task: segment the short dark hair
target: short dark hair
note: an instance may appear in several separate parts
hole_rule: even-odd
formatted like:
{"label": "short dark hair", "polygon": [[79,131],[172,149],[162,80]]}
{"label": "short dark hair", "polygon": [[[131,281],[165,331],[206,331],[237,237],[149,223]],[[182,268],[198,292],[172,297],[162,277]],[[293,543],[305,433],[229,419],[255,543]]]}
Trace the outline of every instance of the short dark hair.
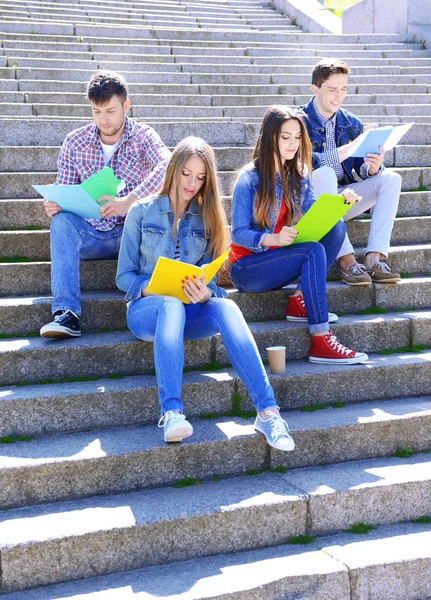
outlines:
{"label": "short dark hair", "polygon": [[349,76],[350,70],[346,62],[336,59],[323,59],[317,63],[313,69],[312,74],[312,84],[320,88],[323,83],[333,74],[345,74]]}
{"label": "short dark hair", "polygon": [[101,71],[94,74],[89,81],[87,88],[87,96],[90,101],[97,105],[101,105],[108,101],[114,96],[119,96],[123,103],[127,100],[128,94],[128,87],[124,78],[119,74],[115,72]]}

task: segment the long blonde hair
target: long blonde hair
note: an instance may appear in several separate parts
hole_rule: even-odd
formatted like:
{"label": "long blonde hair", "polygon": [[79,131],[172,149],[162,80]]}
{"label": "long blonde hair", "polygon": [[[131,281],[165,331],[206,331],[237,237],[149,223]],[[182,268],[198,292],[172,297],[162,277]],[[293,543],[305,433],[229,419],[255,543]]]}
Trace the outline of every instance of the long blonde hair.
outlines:
{"label": "long blonde hair", "polygon": [[[294,211],[294,197],[300,194],[300,182],[306,172],[311,176],[311,162],[312,148],[305,124],[298,113],[286,106],[270,106],[264,115],[257,141],[251,158],[259,174],[259,183],[254,203],[254,213],[256,221],[261,228],[269,227],[271,223],[268,207],[274,215],[277,207],[276,191],[276,170],[280,173],[284,199],[287,209],[286,222],[289,226],[292,222]],[[301,130],[301,145],[293,158],[282,163],[279,148],[279,138],[281,129],[284,123],[292,118],[299,122]],[[290,176],[289,186],[285,178],[288,172]],[[273,158],[276,157],[277,165]]]}
{"label": "long blonde hair", "polygon": [[202,139],[197,137],[187,137],[177,144],[168,163],[164,179],[159,196],[168,195],[172,187],[175,195],[174,200],[175,207],[172,234],[173,238],[176,233],[176,224],[179,217],[178,188],[179,179],[185,164],[190,157],[197,156],[204,161],[206,168],[206,174],[204,182],[195,199],[203,219],[205,235],[210,241],[207,254],[217,257],[225,251],[228,243],[226,218],[219,194],[216,163],[214,152],[210,145]]}

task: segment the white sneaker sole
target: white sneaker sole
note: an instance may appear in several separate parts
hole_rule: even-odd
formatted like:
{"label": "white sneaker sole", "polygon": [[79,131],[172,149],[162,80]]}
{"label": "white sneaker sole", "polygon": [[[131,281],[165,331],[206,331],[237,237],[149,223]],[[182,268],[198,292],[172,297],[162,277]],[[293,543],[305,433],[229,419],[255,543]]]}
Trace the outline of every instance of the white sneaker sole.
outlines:
{"label": "white sneaker sole", "polygon": [[172,430],[167,433],[164,437],[165,442],[180,442],[184,439],[191,436],[193,433],[193,428],[191,425],[187,425],[183,426],[182,425]]}
{"label": "white sneaker sole", "polygon": [[401,278],[391,278],[393,279],[376,280],[372,280],[373,283],[378,283],[382,284],[389,283],[397,283],[401,281]]}
{"label": "white sneaker sole", "polygon": [[335,359],[315,357],[309,356],[309,362],[314,363],[333,364],[331,363],[340,364],[356,364],[364,362],[368,360],[368,355],[365,353],[358,353],[358,355],[352,358],[341,358]]}
{"label": "white sneaker sole", "polygon": [[342,279],[341,278],[341,282],[347,285],[352,286],[367,286],[372,284],[373,283],[372,280],[368,281],[360,282],[348,282]]}
{"label": "white sneaker sole", "polygon": [[260,431],[255,425],[254,427],[255,431],[259,432],[260,433],[265,437],[268,444],[269,445],[273,448],[282,451],[293,451],[295,448],[295,443],[292,437],[289,435],[288,441],[289,443],[288,447],[282,447],[278,446],[270,441],[269,441],[264,432]]}
{"label": "white sneaker sole", "polygon": [[40,331],[40,336],[44,338],[60,338],[77,337],[81,337],[81,331],[77,332],[73,330],[64,327],[52,325],[42,327]]}
{"label": "white sneaker sole", "polygon": [[[286,315],[286,321],[293,322],[308,322],[308,319],[305,317],[298,317]],[[333,323],[338,321],[338,316],[334,313],[328,313],[328,321],[329,323]]]}

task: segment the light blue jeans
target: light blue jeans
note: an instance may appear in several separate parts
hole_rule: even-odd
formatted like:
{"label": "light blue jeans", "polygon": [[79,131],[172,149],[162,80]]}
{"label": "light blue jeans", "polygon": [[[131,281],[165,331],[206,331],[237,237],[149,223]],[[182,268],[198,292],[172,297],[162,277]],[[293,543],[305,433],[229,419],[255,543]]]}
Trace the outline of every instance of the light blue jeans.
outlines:
{"label": "light blue jeans", "polygon": [[51,288],[53,297],[52,312],[60,310],[71,310],[79,316],[81,315],[80,272],[80,260],[97,259],[112,259],[117,258],[123,229],[123,225],[117,225],[109,231],[99,231],[93,228],[87,221],[72,213],[60,212],[51,219],[50,234],[51,272]]}
{"label": "light blue jeans", "polygon": [[[398,208],[402,182],[400,175],[388,169],[384,169],[373,176],[359,182],[354,182],[348,185],[339,186],[335,172],[331,167],[321,167],[313,172],[313,186],[317,198],[322,193],[335,194],[340,194],[344,189],[349,188],[362,197],[361,201],[353,205],[351,209],[344,215],[344,221],[348,221],[374,206],[370,227],[370,231],[366,253],[373,252],[379,252],[387,258],[389,252],[392,229]],[[339,258],[348,254],[354,254],[354,250],[347,234],[337,257]]]}
{"label": "light blue jeans", "polygon": [[155,295],[142,298],[130,304],[127,311],[127,323],[134,336],[144,341],[154,342],[154,360],[162,415],[171,410],[183,410],[181,395],[182,373],[184,362],[184,340],[204,339],[220,332],[230,361],[245,385],[256,409],[259,412],[276,404],[273,390],[270,384],[254,339],[242,314],[238,307],[232,300],[212,297],[205,303],[184,305],[179,299],[168,296]]}

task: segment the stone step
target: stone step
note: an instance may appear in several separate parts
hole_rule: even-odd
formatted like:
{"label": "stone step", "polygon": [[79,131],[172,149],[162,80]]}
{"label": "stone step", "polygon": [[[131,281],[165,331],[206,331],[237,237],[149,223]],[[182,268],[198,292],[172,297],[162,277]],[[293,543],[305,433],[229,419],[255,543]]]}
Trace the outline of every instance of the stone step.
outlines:
{"label": "stone step", "polygon": [[[177,35],[177,31],[171,31],[171,37],[165,36],[157,41],[164,44],[175,42],[180,45],[213,45],[232,44],[236,46],[267,46],[273,48],[278,48],[293,44],[314,49],[320,45],[332,50],[344,49],[345,44],[354,49],[358,48],[379,47],[388,49],[405,47],[404,41],[396,34],[369,34],[349,35],[317,34],[298,31],[297,33],[283,35],[282,39],[266,36],[257,36],[253,39],[243,40],[238,37],[233,40],[223,40],[218,35],[208,40],[202,40],[196,37],[191,40],[189,36]],[[12,31],[4,31],[0,34],[5,41],[19,40],[28,42],[37,41],[44,41],[62,43],[76,42],[77,35],[68,35],[40,33],[31,33]],[[85,36],[79,36],[84,43],[110,43],[115,42],[119,43],[144,44],[149,40],[143,36],[103,35],[94,35],[90,33]],[[421,44],[407,45],[408,48],[420,48]],[[117,3],[112,3],[111,7],[117,8]],[[98,33],[103,34],[104,30],[100,29]]]}
{"label": "stone step", "polygon": [[[383,458],[293,470],[285,474],[266,473],[253,477],[236,477],[203,483],[190,489],[162,488],[9,510],[0,519],[0,529],[4,547],[2,551],[2,587],[4,592],[135,568],[235,551],[240,551],[286,542],[289,537],[302,534],[321,535],[346,528],[358,520],[379,525],[417,518],[430,510],[431,461],[427,455],[418,455],[409,459]],[[67,553],[67,566],[54,558],[61,552]],[[260,527],[250,529],[250,518],[259,521]]]}
{"label": "stone step", "polygon": [[[45,261],[50,260],[49,235],[49,230],[26,231],[20,230],[0,231],[0,244],[2,257],[12,257],[18,254],[28,257],[32,261]],[[431,216],[417,216],[413,217],[400,217],[395,220],[391,238],[391,247],[403,246],[411,244],[426,244],[431,238]],[[347,223],[347,230],[352,244],[356,247],[365,246],[369,237],[370,225],[370,219],[355,219]]]}
{"label": "stone step", "polygon": [[321,537],[307,547],[287,545],[192,560],[113,574],[5,595],[4,600],[50,600],[102,600],[137,589],[149,600],[158,600],[162,589],[164,599],[195,600],[212,597],[220,600],[228,594],[232,600],[252,600],[258,596],[260,600],[301,597],[311,600],[349,600],[353,597],[365,600],[370,589],[382,600],[414,600],[427,597],[430,591],[427,578],[423,574],[431,567],[431,531],[429,525],[404,523],[378,527],[365,537],[345,533]]}
{"label": "stone step", "polygon": [[[7,386],[23,380],[36,382],[42,379],[58,378],[60,372],[62,377],[93,376],[107,376],[112,373],[127,375],[147,373],[153,368],[153,348],[151,343],[140,342],[128,331],[109,332],[105,333],[88,333],[82,338],[52,342],[37,338],[8,338],[0,342],[0,380]],[[413,311],[373,315],[342,316],[332,329],[346,346],[367,352],[374,352],[413,345],[431,345],[431,311]],[[260,352],[265,358],[268,345],[285,345],[288,338],[287,359],[300,359],[308,357],[310,340],[305,324],[291,323],[284,321],[251,322],[250,327]],[[185,365],[193,370],[216,360],[222,365],[228,365],[229,361],[221,338],[215,337],[185,343]]]}
{"label": "stone step", "polygon": [[[330,311],[342,314],[356,313],[368,309],[401,311],[431,308],[430,292],[431,288],[430,277],[415,276],[402,279],[397,285],[371,285],[357,290],[338,281],[327,282],[327,302]],[[42,325],[50,320],[52,297],[48,296],[11,296],[0,299],[0,332],[9,336],[37,334]],[[98,332],[113,329],[127,329],[125,315],[124,294],[115,288],[112,281],[112,291],[82,293],[82,302],[83,312],[81,324],[84,331]],[[288,295],[294,292],[296,286],[290,285],[283,290],[259,294],[241,294],[232,287],[228,288],[229,297],[237,303],[247,320],[276,320],[284,318]],[[49,289],[49,280],[45,284]]]}
{"label": "stone step", "polygon": [[[205,139],[209,144],[220,145],[232,144],[237,145],[249,145],[253,143],[257,134],[256,126],[242,123],[220,123],[200,122],[193,124],[178,122],[180,123],[160,123],[155,128],[166,145],[173,146],[189,135],[197,135]],[[52,121],[41,119],[23,119],[15,120],[9,117],[0,118],[0,126],[4,132],[0,142],[0,146],[17,145],[29,145],[29,140],[40,140],[49,146],[61,144],[67,134],[72,130],[88,123],[88,119],[80,121],[76,119]],[[427,125],[419,127],[423,137],[425,137]],[[415,143],[422,143],[419,138]],[[418,136],[420,136],[418,127]]]}
{"label": "stone step", "polygon": [[[50,294],[50,262],[28,262],[27,258],[19,254],[18,262],[6,262],[0,263],[0,279],[1,285],[0,296],[22,296]],[[423,276],[431,275],[431,244],[417,245],[393,247],[390,253],[390,262],[393,269],[409,276],[419,274]],[[116,290],[115,281],[115,276],[117,265],[116,261],[108,260],[104,261],[84,261],[81,265],[81,291]],[[330,278],[340,278],[339,266],[333,265],[328,274]],[[356,252],[359,260],[363,260],[366,248],[357,248]]]}
{"label": "stone step", "polygon": [[[35,226],[36,227],[49,228],[49,221],[41,205],[42,199],[12,199],[0,200],[0,230],[13,228],[17,229]],[[401,192],[398,213],[398,217],[405,217],[431,215],[431,192],[417,191],[419,192]],[[42,164],[42,169],[51,167],[49,160],[55,164],[59,148],[53,147],[47,149],[39,147],[32,150],[41,150],[40,154],[34,151],[33,164],[29,163],[29,169],[34,170],[34,164]],[[223,200],[226,213],[230,219],[231,202],[230,197],[225,196]],[[219,165],[225,160],[229,160],[229,152],[217,153]],[[234,150],[245,150],[243,164],[245,164],[251,153],[247,148]],[[46,163],[44,162],[43,151],[47,150]],[[0,149],[0,166],[4,156]],[[25,148],[17,146],[16,150]],[[51,149],[53,153],[47,152]],[[8,150],[15,150],[13,147]]]}
{"label": "stone step", "polygon": [[[118,427],[134,427],[156,423],[160,409],[155,375],[103,378],[86,381],[77,376],[77,381],[56,383],[65,379],[59,376],[43,385],[32,384],[0,388],[0,435],[28,435],[33,436]],[[412,352],[395,352],[387,355],[370,354],[368,363],[363,365],[315,365],[305,360],[287,361],[285,375],[269,375],[278,402],[282,411],[299,410],[308,405],[381,401],[388,398],[427,397],[412,399],[417,409],[430,396],[430,351]],[[182,395],[188,417],[195,418],[210,414],[228,413],[238,401],[241,410],[253,410],[252,403],[245,388],[232,369],[190,371],[183,374]],[[351,386],[352,376],[357,384]],[[375,371],[370,377],[370,369]]]}
{"label": "stone step", "polygon": [[[22,172],[16,173],[0,173],[0,199],[25,198],[37,198],[39,195],[31,186],[35,184],[49,184],[54,183],[56,176],[56,172]],[[431,187],[431,167],[428,166],[424,167],[396,167],[393,170],[402,176],[402,190],[413,190],[422,186]],[[237,177],[237,171],[219,171],[218,175],[221,193],[225,195],[231,194],[234,183]],[[160,134],[160,126],[155,128]],[[237,168],[243,166],[238,163]],[[182,125],[182,123],[177,123],[177,125]]]}
{"label": "stone step", "polygon": [[[310,43],[286,42],[288,43],[267,42],[260,40],[245,42],[232,40],[228,41],[218,41],[212,40],[202,41],[194,39],[185,40],[167,39],[162,40],[141,38],[136,39],[89,37],[81,38],[62,36],[34,36],[0,34],[5,52],[9,53],[11,49],[35,51],[78,51],[123,53],[127,51],[132,54],[141,53],[147,54],[149,48],[159,48],[161,53],[178,54],[196,54],[200,48],[202,56],[208,55],[225,56],[249,56],[251,51],[265,50],[264,56],[275,56],[290,53],[291,50],[298,50],[309,51],[309,58],[314,58],[316,51],[321,54],[335,51],[343,53],[350,51],[361,52],[369,57],[364,45],[356,43],[352,44],[341,43],[334,45],[315,42]],[[418,50],[420,45],[396,44],[367,44],[366,48],[375,51],[385,52],[395,50]],[[361,69],[366,70],[372,77],[377,75],[373,67],[366,65],[356,65]],[[415,66],[415,61],[411,60],[411,68],[419,68],[427,57],[423,55],[419,65]],[[356,67],[353,76],[360,73]],[[400,73],[400,66],[396,72]],[[397,69],[393,66],[388,68]]]}
{"label": "stone step", "polygon": [[[133,104],[128,115],[148,122],[162,122],[166,120],[184,121],[193,120],[197,118],[208,121],[221,120],[229,121],[259,122],[267,109],[267,105],[237,107],[209,106],[206,98],[202,106],[190,106],[172,105],[166,106]],[[41,116],[45,118],[91,118],[91,110],[89,105],[85,103],[73,104],[46,104],[30,103],[27,93],[25,103],[23,93],[17,102],[7,102],[0,103],[0,116]],[[371,118],[381,123],[392,122],[401,122],[409,119],[416,121],[418,116],[428,122],[431,115],[431,104],[419,105],[381,105],[345,105],[365,122]],[[306,101],[308,97],[283,96],[283,101],[290,105],[297,105]],[[17,94],[13,92],[6,92],[13,97]]]}
{"label": "stone step", "polygon": [[[192,420],[193,438],[169,448],[163,440],[162,432],[156,427],[157,417],[147,426],[38,437],[5,447],[0,455],[0,476],[4,483],[0,492],[0,508],[7,508],[74,499],[102,494],[165,486],[187,478],[208,479],[242,474],[250,470],[261,470],[271,463],[273,459],[289,469],[392,455],[402,446],[408,446],[415,452],[431,449],[431,397],[348,405],[342,409],[331,409],[310,414],[299,411],[283,413],[296,444],[295,452],[278,457],[276,452],[274,457],[263,436],[254,431],[254,418],[221,417],[214,419]],[[381,431],[383,425],[385,429],[385,436]]]}

